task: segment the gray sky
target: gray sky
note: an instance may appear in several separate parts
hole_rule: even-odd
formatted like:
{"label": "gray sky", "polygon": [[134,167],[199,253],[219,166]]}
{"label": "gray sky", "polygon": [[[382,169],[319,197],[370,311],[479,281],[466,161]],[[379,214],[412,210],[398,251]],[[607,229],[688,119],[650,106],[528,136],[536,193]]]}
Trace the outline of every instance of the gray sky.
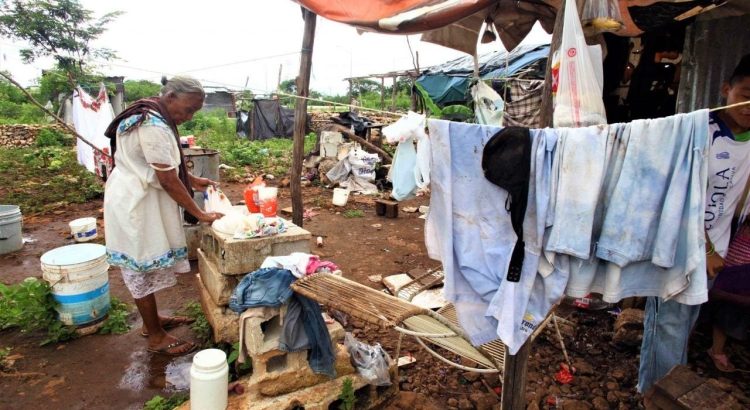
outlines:
{"label": "gray sky", "polygon": [[[282,65],[282,80],[294,78],[298,72],[303,26],[299,6],[289,0],[243,0],[181,1],[133,0],[125,1],[103,0],[82,0],[83,6],[100,15],[117,9],[126,13],[112,23],[95,45],[116,50],[120,60],[99,68],[104,74],[123,75],[128,79],[158,80],[162,74],[188,74],[202,80],[205,85],[222,85],[237,89],[247,87],[258,93],[275,90],[280,65]],[[342,78],[412,68],[413,64],[405,36],[366,33],[361,35],[352,27],[318,17],[312,67],[311,88],[329,94],[346,93],[347,84]],[[51,60],[40,60],[30,65],[22,64],[18,56],[19,45],[0,37],[0,69],[9,70],[21,82],[28,84],[41,74],[41,69],[51,67]],[[419,36],[409,36],[413,51],[419,51],[420,67],[437,64],[466,54],[454,50],[419,41]],[[524,42],[533,44],[548,42],[549,37],[538,25]],[[480,47],[480,52],[501,48],[501,43],[497,41]]]}

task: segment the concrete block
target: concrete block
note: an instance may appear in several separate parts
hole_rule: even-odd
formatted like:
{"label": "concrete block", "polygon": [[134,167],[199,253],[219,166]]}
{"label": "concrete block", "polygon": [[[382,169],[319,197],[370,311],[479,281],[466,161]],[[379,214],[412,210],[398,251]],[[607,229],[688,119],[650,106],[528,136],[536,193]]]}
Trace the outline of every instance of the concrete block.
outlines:
{"label": "concrete block", "polygon": [[200,246],[201,236],[201,225],[184,225],[183,227],[186,238],[186,240],[188,251],[188,260],[196,260],[198,257],[197,250]]}
{"label": "concrete block", "polygon": [[[268,372],[264,374],[259,374],[253,373],[252,378],[253,384],[263,396],[276,396],[288,393],[328,381],[331,379],[324,375],[315,374],[307,364],[301,368],[295,369],[290,367],[285,370]],[[336,376],[340,377],[353,374],[356,370],[351,364],[349,354],[344,346],[340,344],[336,344],[336,360],[335,364]]]}
{"label": "concrete block", "polygon": [[[253,357],[264,355],[277,349],[283,324],[281,321],[286,311],[286,304],[279,308],[281,309],[271,310],[266,309],[266,315],[247,319],[244,330],[244,341],[248,354]],[[344,328],[337,321],[326,325],[333,344],[344,339],[345,332]]]}
{"label": "concrete block", "polygon": [[227,308],[218,305],[214,302],[200,278],[200,274],[195,276],[198,283],[200,300],[203,311],[207,319],[213,330],[213,338],[215,343],[224,342],[232,344],[239,341],[239,315]]}
{"label": "concrete block", "polygon": [[311,236],[309,232],[291,223],[291,221],[287,221],[287,231],[282,234],[267,237],[248,239],[235,239],[231,236],[215,231],[211,226],[205,225],[202,230],[201,248],[208,258],[216,264],[219,272],[225,275],[243,275],[258,269],[266,257],[288,255],[294,252],[300,252],[309,253]]}
{"label": "concrete block", "polygon": [[220,273],[215,263],[211,261],[201,249],[197,249],[198,259],[198,265],[200,277],[203,284],[206,288],[212,299],[218,306],[227,306],[231,296],[235,288],[243,276],[236,276],[224,275]]}

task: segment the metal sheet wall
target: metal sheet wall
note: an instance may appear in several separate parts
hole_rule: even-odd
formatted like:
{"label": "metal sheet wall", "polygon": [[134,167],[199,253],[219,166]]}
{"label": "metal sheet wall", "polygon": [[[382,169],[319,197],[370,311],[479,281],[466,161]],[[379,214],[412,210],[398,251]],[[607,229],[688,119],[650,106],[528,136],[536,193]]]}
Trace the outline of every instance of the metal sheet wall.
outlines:
{"label": "metal sheet wall", "polygon": [[677,112],[689,112],[699,109],[720,106],[723,102],[720,92],[721,85],[727,80],[742,56],[750,52],[750,21],[750,15],[701,21],[697,21],[687,29],[684,48],[680,87],[678,93]]}

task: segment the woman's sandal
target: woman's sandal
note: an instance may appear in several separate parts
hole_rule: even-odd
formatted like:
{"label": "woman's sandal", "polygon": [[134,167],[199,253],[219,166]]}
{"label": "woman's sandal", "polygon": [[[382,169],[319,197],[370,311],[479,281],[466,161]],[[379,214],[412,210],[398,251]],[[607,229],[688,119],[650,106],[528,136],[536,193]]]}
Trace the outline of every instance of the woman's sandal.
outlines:
{"label": "woman's sandal", "polygon": [[[161,321],[161,325],[164,330],[172,329],[177,327],[195,322],[195,319],[189,317],[179,316],[171,316],[173,317],[168,317]],[[141,330],[141,337],[148,337],[149,335],[147,330],[142,327]]]}
{"label": "woman's sandal", "polygon": [[707,351],[708,356],[712,359],[714,365],[719,371],[727,373],[731,373],[737,371],[733,364],[729,360],[726,354],[716,354],[709,348]]}
{"label": "woman's sandal", "polygon": [[[182,340],[177,339],[176,341],[166,346],[159,348],[147,348],[147,351],[151,353],[175,357],[182,356],[190,353],[194,351],[198,346],[194,343]],[[183,346],[187,346],[190,347],[186,350],[178,349]]]}

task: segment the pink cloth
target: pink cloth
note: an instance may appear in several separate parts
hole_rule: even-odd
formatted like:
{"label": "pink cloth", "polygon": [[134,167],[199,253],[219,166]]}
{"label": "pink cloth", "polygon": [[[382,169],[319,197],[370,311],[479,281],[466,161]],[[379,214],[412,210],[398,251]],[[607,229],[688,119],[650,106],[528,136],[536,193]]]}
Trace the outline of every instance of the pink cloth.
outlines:
{"label": "pink cloth", "polygon": [[310,275],[324,268],[330,270],[331,272],[335,271],[339,269],[337,265],[332,262],[328,261],[321,261],[318,256],[312,255],[309,260],[307,266],[306,271],[306,275]]}

